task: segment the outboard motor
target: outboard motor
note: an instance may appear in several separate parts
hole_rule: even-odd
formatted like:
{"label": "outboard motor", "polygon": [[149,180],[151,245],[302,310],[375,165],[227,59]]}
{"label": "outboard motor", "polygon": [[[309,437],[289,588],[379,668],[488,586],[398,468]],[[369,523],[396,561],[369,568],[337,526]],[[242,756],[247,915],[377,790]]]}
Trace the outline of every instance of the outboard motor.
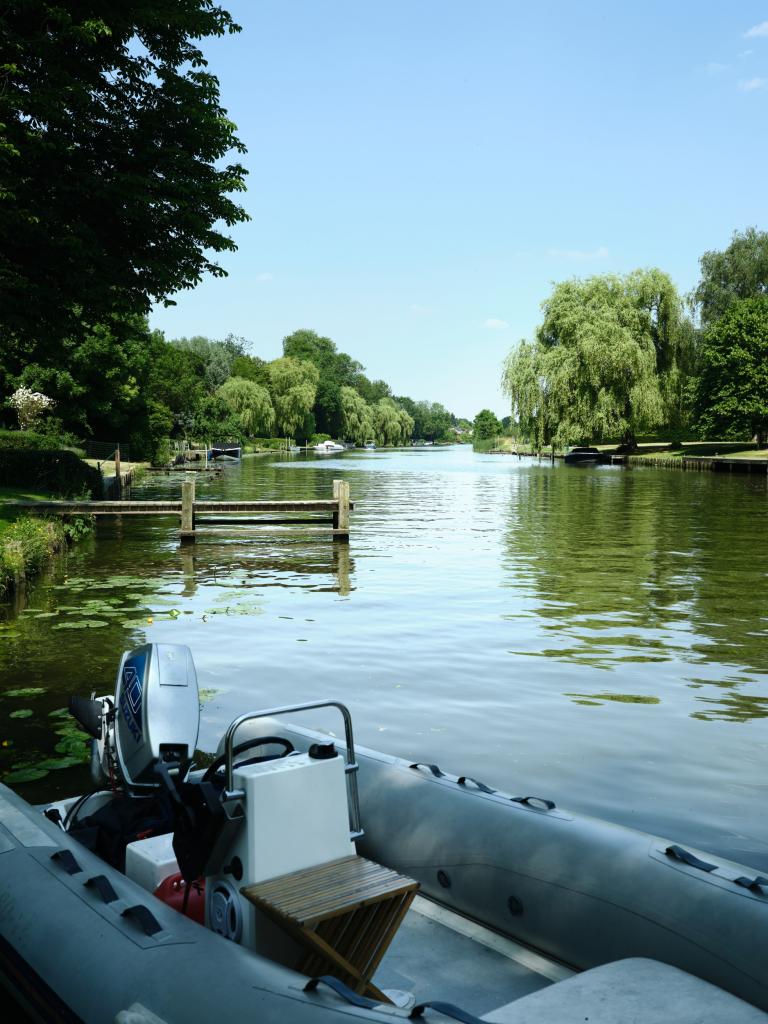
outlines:
{"label": "outboard motor", "polygon": [[147,644],[123,655],[118,673],[115,700],[115,746],[121,776],[128,786],[138,789],[156,788],[159,781],[155,766],[188,766],[196,746],[199,728],[199,697],[196,673],[190,649],[185,645]]}
{"label": "outboard motor", "polygon": [[147,644],[123,654],[117,676],[115,697],[70,698],[70,711],[92,740],[91,770],[96,786],[113,790],[111,797],[105,794],[84,797],[66,816],[64,826],[71,834],[120,870],[125,870],[126,846],[146,836],[159,836],[174,831],[176,784],[186,776],[197,742],[199,726],[199,697],[196,673],[190,650],[184,645]]}
{"label": "outboard motor", "polygon": [[69,711],[93,740],[91,770],[96,785],[119,786],[137,794],[158,788],[161,782],[155,766],[188,765],[196,746],[199,728],[199,697],[196,673],[190,649],[186,645],[147,644],[123,654],[118,671],[114,699],[109,696],[87,699],[77,696],[70,697]]}

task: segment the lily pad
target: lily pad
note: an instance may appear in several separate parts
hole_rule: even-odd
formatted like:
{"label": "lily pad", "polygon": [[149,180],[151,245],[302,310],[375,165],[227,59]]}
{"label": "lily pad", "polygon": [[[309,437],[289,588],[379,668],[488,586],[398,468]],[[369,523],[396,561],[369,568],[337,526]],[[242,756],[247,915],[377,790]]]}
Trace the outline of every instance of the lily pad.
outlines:
{"label": "lily pad", "polygon": [[10,697],[25,697],[36,696],[46,691],[41,687],[27,687],[25,688],[18,688],[4,691],[4,695]]}
{"label": "lily pad", "polygon": [[18,769],[9,773],[4,776],[4,782],[11,785],[32,782],[43,778],[49,773],[46,769],[35,767],[27,767]]}
{"label": "lily pad", "polygon": [[59,718],[68,719],[70,715],[70,711],[66,708],[59,708],[61,709],[56,709],[48,713],[48,717],[53,718]]}
{"label": "lily pad", "polygon": [[58,616],[58,611],[51,612],[39,612],[33,616],[36,619],[42,619],[54,617]]}
{"label": "lily pad", "polygon": [[76,758],[78,762],[87,761],[89,756],[86,737],[73,721],[63,725],[55,731],[60,738],[54,749],[57,753]]}
{"label": "lily pad", "polygon": [[28,709],[18,709],[13,711],[9,714],[9,718],[14,719],[25,719],[33,716],[34,713],[32,709]]}
{"label": "lily pad", "polygon": [[34,768],[44,769],[48,771],[53,770],[60,770],[79,765],[83,763],[83,758],[72,756],[64,756],[57,758],[49,758],[36,764]]}
{"label": "lily pad", "polygon": [[86,619],[73,622],[63,623],[53,627],[53,630],[97,628],[105,627],[109,624],[104,621],[93,619]]}

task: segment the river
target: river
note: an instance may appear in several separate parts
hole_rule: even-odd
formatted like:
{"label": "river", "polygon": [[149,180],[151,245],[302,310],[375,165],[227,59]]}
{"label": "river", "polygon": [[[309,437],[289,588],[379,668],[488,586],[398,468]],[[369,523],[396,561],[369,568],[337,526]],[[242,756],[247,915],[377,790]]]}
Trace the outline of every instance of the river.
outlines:
{"label": "river", "polygon": [[[175,519],[102,520],[93,535],[62,558],[14,606],[0,606],[0,766],[23,795],[38,801],[87,787],[87,767],[55,768],[62,750],[60,711],[68,694],[112,691],[120,652],[147,640],[189,644],[204,693],[199,748],[210,753],[230,719],[244,710],[334,696],[350,704],[359,743],[472,776],[516,794],[549,797],[560,805],[646,829],[768,871],[768,817],[764,813],[768,759],[768,497],[765,477],[602,467],[570,467],[508,456],[478,455],[460,448],[347,453],[336,457],[256,456],[197,481],[199,498],[329,498],[334,477],[347,478],[355,505],[349,546],[333,543],[326,532],[225,527],[201,535],[195,545],[179,549]],[[131,497],[177,497],[181,478],[151,476]],[[315,711],[305,723],[336,729],[335,719]]]}

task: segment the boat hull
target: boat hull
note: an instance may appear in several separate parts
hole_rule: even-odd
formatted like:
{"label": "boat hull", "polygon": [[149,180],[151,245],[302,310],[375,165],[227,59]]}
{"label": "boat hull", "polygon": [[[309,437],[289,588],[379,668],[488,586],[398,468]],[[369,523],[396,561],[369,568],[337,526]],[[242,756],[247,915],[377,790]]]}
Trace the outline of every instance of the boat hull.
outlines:
{"label": "boat hull", "polygon": [[[582,970],[628,957],[650,957],[689,972],[768,1010],[768,897],[735,884],[752,870],[693,849],[690,853],[713,866],[709,871],[669,855],[670,841],[541,803],[521,803],[474,783],[371,750],[356,748],[364,835],[357,852],[419,880],[424,895],[505,935]],[[42,1000],[39,1015],[52,1020],[55,1006],[86,1022],[109,1021],[137,1001],[165,1022],[216,1020],[225,1005],[228,1018],[302,1023],[316,1020],[321,1005],[327,1022],[347,1021],[351,1009],[332,994],[303,993],[306,979],[195,924],[104,863],[7,788],[0,785],[0,952],[6,977],[30,999]],[[283,734],[302,750],[318,739],[318,734],[264,719],[250,735]],[[149,936],[125,909],[146,906],[161,929]],[[86,880],[105,876],[118,898],[109,902]],[[377,1010],[354,1010],[363,1019],[392,1020]],[[74,856],[78,870],[70,874],[62,850]]]}

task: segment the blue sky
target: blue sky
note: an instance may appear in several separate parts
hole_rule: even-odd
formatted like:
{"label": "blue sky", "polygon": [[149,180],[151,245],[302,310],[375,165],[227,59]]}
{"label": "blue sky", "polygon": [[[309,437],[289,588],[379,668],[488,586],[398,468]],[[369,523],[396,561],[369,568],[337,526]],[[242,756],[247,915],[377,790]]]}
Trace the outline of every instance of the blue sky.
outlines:
{"label": "blue sky", "polygon": [[248,191],[243,201],[253,220],[233,231],[239,250],[221,259],[230,276],[177,295],[177,307],[155,310],[151,322],[169,336],[242,334],[263,359],[281,354],[281,337],[302,326],[326,335],[400,393],[441,402],[458,415],[473,417],[482,406],[508,413],[499,385],[501,361],[517,339],[531,336],[553,280],[650,266],[664,268],[684,292],[695,284],[701,252],[726,246],[734,229],[768,226],[768,2],[605,3],[425,0],[337,0],[232,0],[224,5],[242,26],[241,34],[205,44],[211,69],[220,79],[222,100],[247,147]]}

